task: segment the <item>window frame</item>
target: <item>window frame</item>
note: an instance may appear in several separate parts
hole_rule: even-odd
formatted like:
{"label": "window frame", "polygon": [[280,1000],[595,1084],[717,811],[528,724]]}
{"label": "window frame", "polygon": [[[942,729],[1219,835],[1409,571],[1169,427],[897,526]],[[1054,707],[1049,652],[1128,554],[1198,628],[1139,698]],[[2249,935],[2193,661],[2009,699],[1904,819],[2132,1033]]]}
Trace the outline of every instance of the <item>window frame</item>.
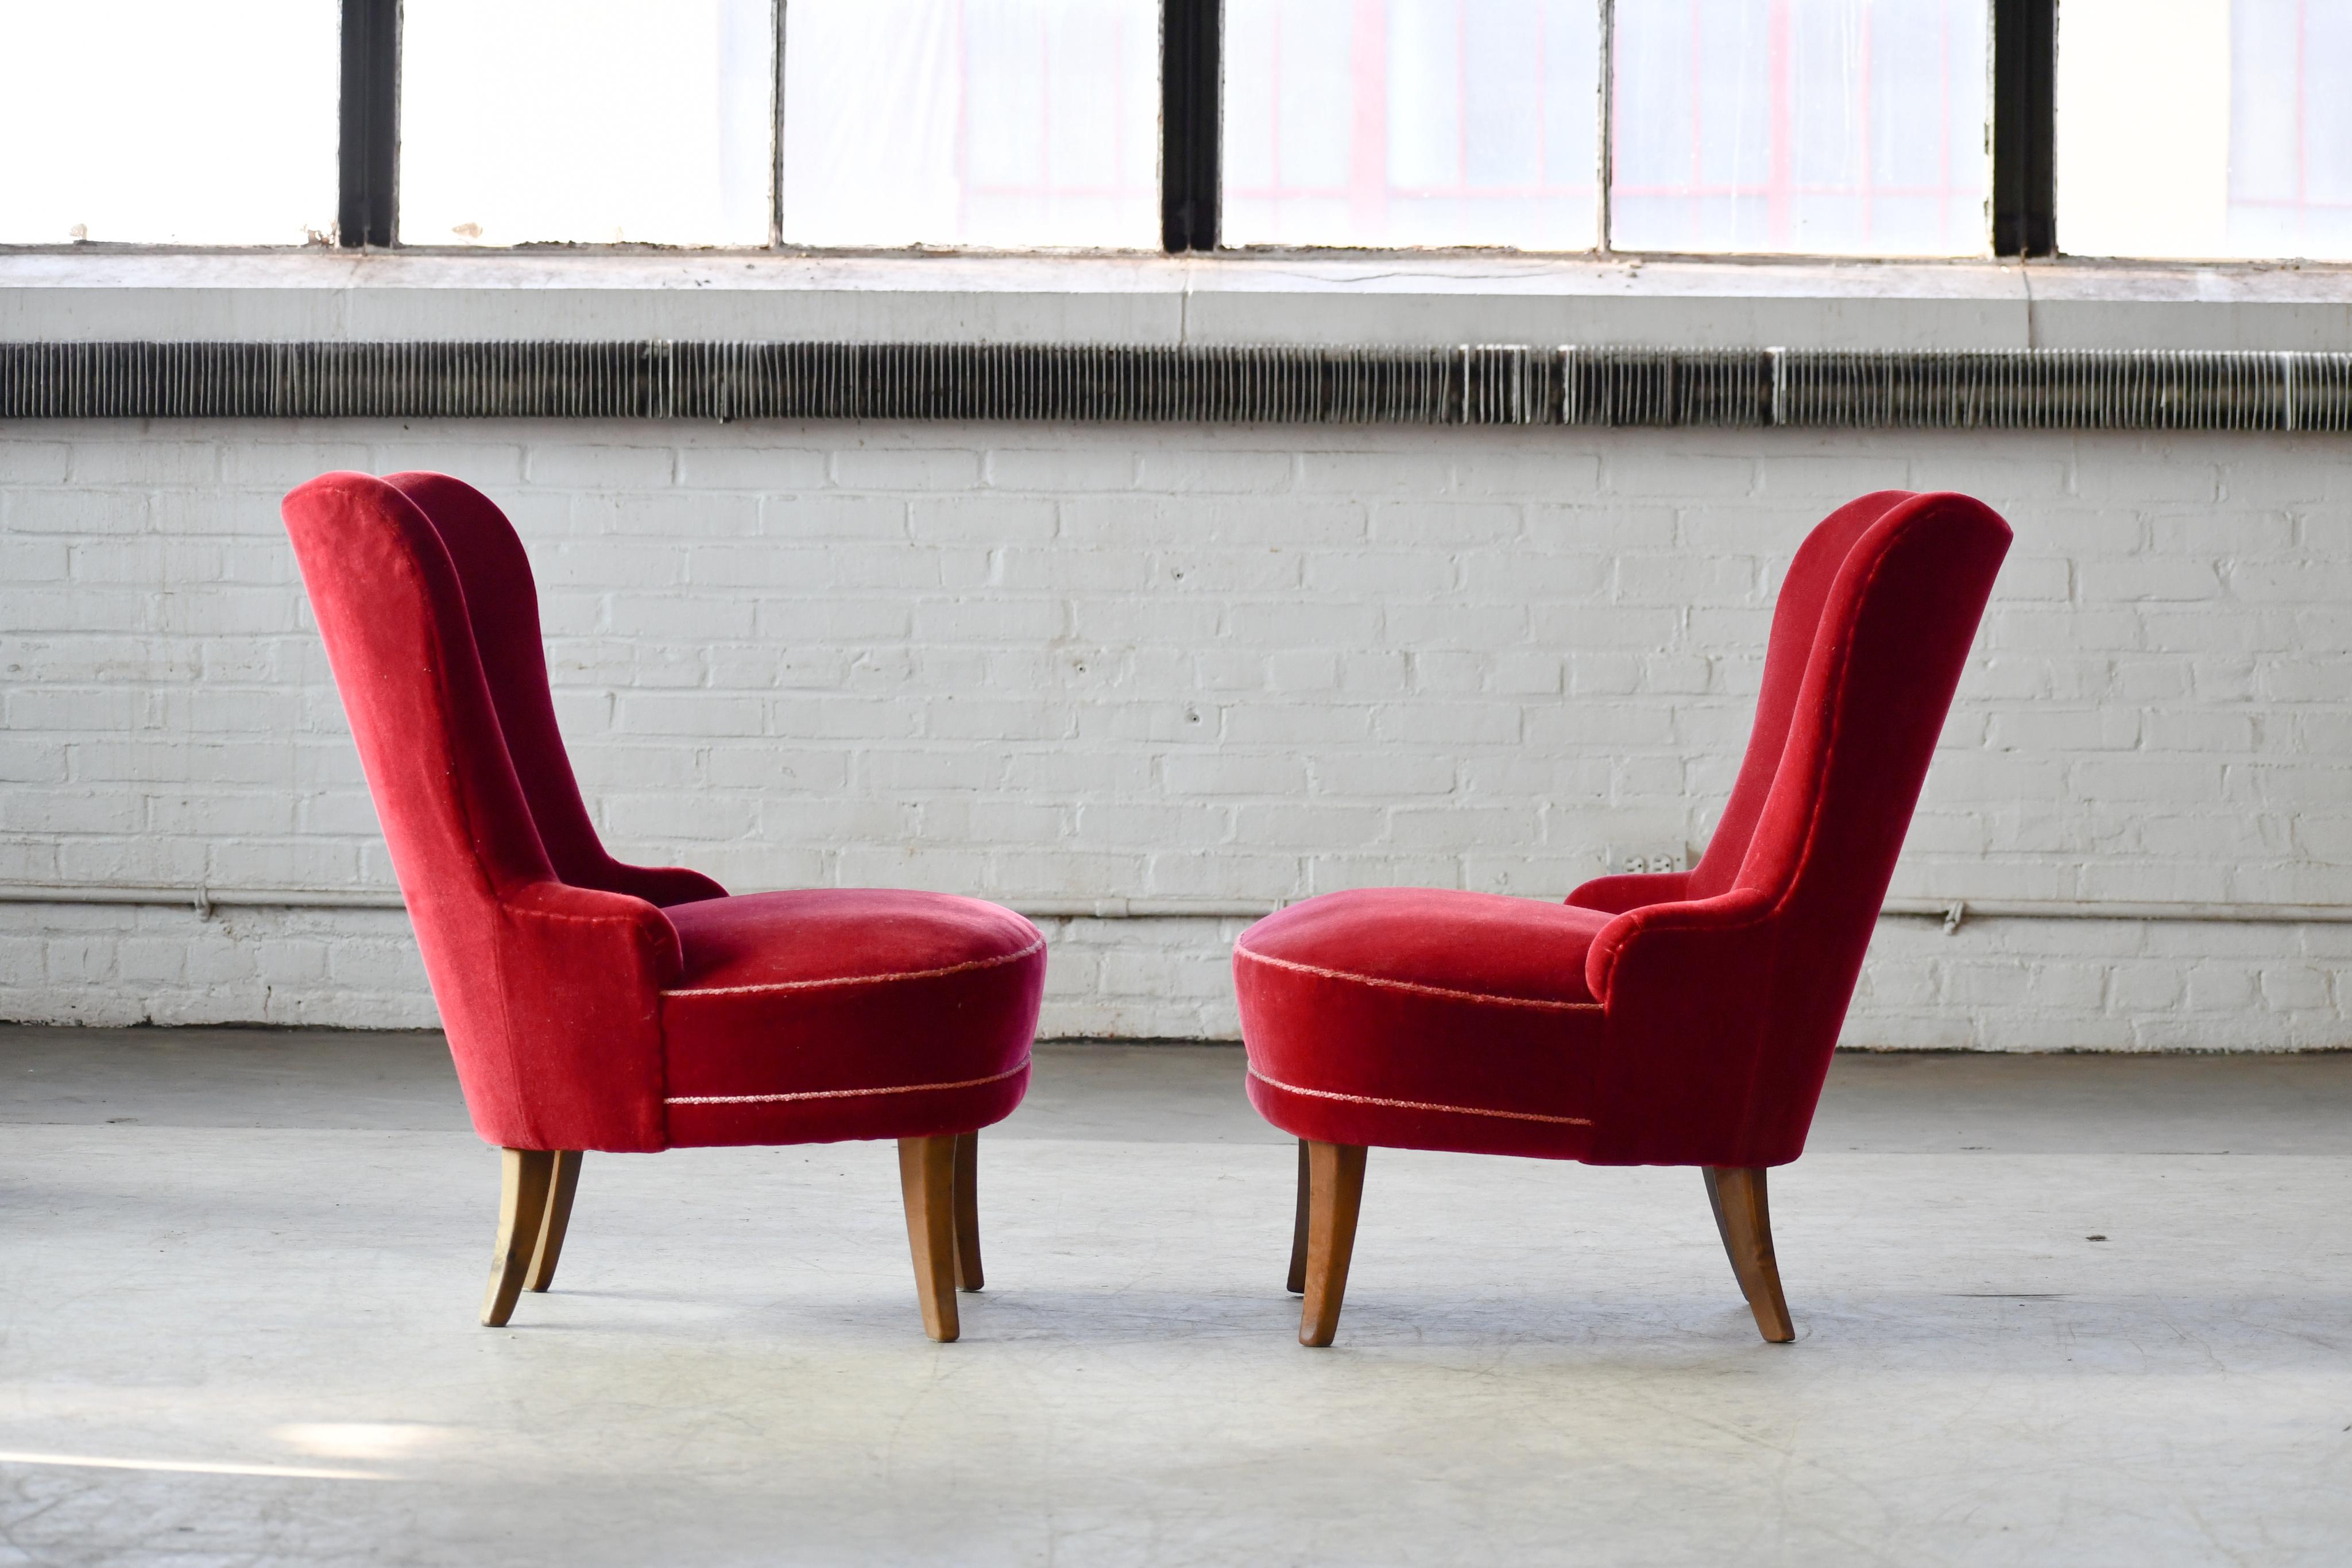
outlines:
{"label": "window frame", "polygon": [[[1986,131],[1990,165],[1987,217],[1990,254],[1996,258],[2051,257],[2057,255],[2054,200],[2056,0],[1987,0],[1990,87]],[[1163,0],[1163,37],[1173,37],[1181,13],[1187,27],[1188,70],[1181,80],[1163,68],[1163,124],[1219,120],[1222,103],[1197,101],[1201,92],[1219,93],[1222,86],[1222,0]],[[1617,0],[1595,0],[1599,13],[1597,234],[1591,249],[1576,252],[1517,252],[1514,254],[1598,257],[1658,255],[1654,251],[1622,250],[1613,245],[1614,109]],[[1171,217],[1164,243],[1168,253],[1219,250],[1213,215],[1207,244],[1186,244]],[[1726,253],[1802,261],[1895,259],[1892,257],[1830,257],[1815,251]],[[1222,187],[1221,170],[1213,170],[1206,200],[1212,212]],[[1176,198],[1165,182],[1173,159],[1163,162],[1163,196],[1173,212]],[[1253,247],[1274,251],[1343,249],[1347,247]],[[1213,162],[1218,152],[1213,130],[1205,141]],[[1197,165],[1184,165],[1188,183],[1201,178]],[[1192,201],[1202,202],[1196,186],[1187,185]]]}
{"label": "window frame", "polygon": [[398,139],[402,7],[399,0],[341,0],[339,130],[339,191],[336,243],[340,248],[393,248],[397,245]]}
{"label": "window frame", "polygon": [[1162,246],[1167,255],[1218,250],[1222,212],[1222,84],[1223,0],[1161,0],[1161,157]]}
{"label": "window frame", "polygon": [[[2044,258],[2059,256],[2055,192],[2057,0],[1988,0],[1989,59],[1987,252],[1949,260]],[[1223,0],[1161,0],[1161,253],[1169,256],[1350,255],[1350,246],[1229,247],[1221,243]],[[476,254],[471,248],[402,243],[398,234],[402,0],[341,0],[339,183],[334,246],[338,250]],[[1593,0],[1601,16],[1598,231],[1593,246],[1579,251],[1514,251],[1524,256],[1589,260],[1671,254],[1615,248],[1611,235],[1616,0]],[[794,245],[782,233],[782,125],[786,0],[772,0],[774,67],[770,217],[766,246],[710,246],[712,254],[833,254],[832,247]],[[1710,254],[1793,262],[1916,259],[1791,252]],[[2166,265],[2331,267],[2347,264],[2283,258],[2203,262],[2158,258]],[[549,242],[499,250],[702,250],[698,246],[614,246]],[[1402,247],[1395,253],[1434,254],[1465,247]],[[919,250],[971,251],[983,247],[923,246]],[[141,246],[136,249],[279,248]],[[8,246],[0,250],[54,248]]]}
{"label": "window frame", "polygon": [[1990,219],[1992,255],[2001,257],[2044,257],[2057,255],[2055,189],[2057,0],[1992,0],[1989,7],[1991,80],[1989,111],[1991,160]]}

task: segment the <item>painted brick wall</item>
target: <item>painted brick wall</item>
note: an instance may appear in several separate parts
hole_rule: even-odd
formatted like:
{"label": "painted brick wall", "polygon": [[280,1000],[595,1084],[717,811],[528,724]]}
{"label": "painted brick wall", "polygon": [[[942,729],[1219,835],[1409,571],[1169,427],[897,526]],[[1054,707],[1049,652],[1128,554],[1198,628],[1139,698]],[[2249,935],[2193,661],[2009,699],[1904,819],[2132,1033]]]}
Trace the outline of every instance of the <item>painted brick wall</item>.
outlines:
{"label": "painted brick wall", "polygon": [[[1605,846],[1703,845],[1739,757],[1779,575],[1808,525],[1851,495],[1883,486],[1964,488],[2000,507],[2020,530],[1894,890],[1907,896],[2352,904],[2352,463],[2342,442],[2293,437],[906,425],[251,423],[23,424],[0,429],[0,884],[388,888],[384,853],[275,513],[281,491],[322,468],[439,467],[479,483],[509,507],[538,567],[561,715],[599,823],[620,854],[698,865],[735,887],[877,883],[947,888],[1020,904],[1118,897],[1268,904],[1343,886],[1405,882],[1554,897],[1601,869]],[[1847,1034],[1853,1044],[2298,1049],[2352,1044],[2352,927],[2116,922],[1885,922]],[[370,911],[225,912],[0,904],[0,1017],[420,1024],[433,1016],[401,915]],[[1057,920],[1049,1033],[1231,1035],[1223,957],[1235,919]]]}

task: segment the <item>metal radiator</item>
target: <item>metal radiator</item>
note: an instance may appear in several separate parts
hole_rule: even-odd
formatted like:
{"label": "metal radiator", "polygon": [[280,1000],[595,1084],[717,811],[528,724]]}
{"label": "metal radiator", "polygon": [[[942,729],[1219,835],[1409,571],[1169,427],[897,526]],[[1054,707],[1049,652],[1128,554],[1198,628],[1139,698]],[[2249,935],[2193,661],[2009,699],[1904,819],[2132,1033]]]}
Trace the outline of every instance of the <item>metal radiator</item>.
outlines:
{"label": "metal radiator", "polygon": [[17,342],[0,344],[0,418],[432,418],[825,419],[1622,426],[2352,432],[2352,354],[2248,351],[1681,350],[1467,345],[1451,348],[530,341],[526,342]]}

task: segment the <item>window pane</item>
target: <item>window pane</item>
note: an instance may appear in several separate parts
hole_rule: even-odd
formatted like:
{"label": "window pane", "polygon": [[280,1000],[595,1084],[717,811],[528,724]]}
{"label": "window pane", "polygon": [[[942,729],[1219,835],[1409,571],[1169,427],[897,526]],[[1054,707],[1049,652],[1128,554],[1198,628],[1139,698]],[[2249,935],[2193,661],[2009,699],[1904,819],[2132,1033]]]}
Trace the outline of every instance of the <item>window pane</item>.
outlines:
{"label": "window pane", "polygon": [[402,76],[400,239],[413,246],[548,242],[761,245],[768,239],[772,93],[772,0],[405,0]]}
{"label": "window pane", "polygon": [[786,10],[782,235],[788,243],[824,246],[1159,246],[1159,6],[1156,0],[792,0]]}
{"label": "window pane", "polygon": [[1597,243],[1598,6],[1594,0],[1231,0],[1224,10],[1224,159],[1222,236],[1226,245],[1505,246],[1544,250],[1588,250]]}
{"label": "window pane", "polygon": [[2063,8],[2058,84],[2058,208],[2062,247],[2074,254],[2198,257],[2352,257],[2352,0],[2067,0]]}
{"label": "window pane", "polygon": [[336,214],[340,53],[338,7],[314,0],[245,0],[231,9],[188,4],[184,0],[0,0],[0,243],[63,244],[72,240],[192,244],[297,245],[330,235]]}
{"label": "window pane", "polygon": [[1618,0],[1612,242],[1618,249],[1902,255],[1974,255],[1989,248],[1985,0]]}

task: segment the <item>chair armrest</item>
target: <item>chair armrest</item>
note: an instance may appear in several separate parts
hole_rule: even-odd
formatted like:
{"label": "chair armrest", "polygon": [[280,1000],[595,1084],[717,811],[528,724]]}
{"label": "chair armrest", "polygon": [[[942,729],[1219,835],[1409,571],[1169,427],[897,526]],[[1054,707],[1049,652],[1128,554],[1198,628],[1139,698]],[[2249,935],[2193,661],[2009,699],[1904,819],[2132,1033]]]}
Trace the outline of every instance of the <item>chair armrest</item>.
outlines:
{"label": "chair armrest", "polygon": [[1564,902],[1568,904],[1610,914],[1622,914],[1645,905],[1684,901],[1687,894],[1690,873],[1686,872],[1610,875],[1586,882],[1569,894]]}
{"label": "chair armrest", "polygon": [[467,1084],[478,1130],[490,1141],[515,1147],[643,1151],[667,1146],[661,993],[684,969],[678,936],[661,910],[639,897],[546,881],[509,888],[499,900],[502,934],[497,948],[504,1057],[496,1083]]}
{"label": "chair armrest", "polygon": [[[1770,898],[1759,889],[1738,889],[1710,899],[1649,904],[1621,914],[1594,938],[1586,955],[1586,987],[1594,998],[1605,1004],[1624,959],[1638,947],[1647,958],[1653,951],[1688,946],[1700,950],[1716,946],[1722,938],[1759,925],[1769,915]],[[1608,881],[1664,881],[1687,873],[1668,873],[1655,878],[1614,878]],[[1703,970],[1691,976],[1695,981],[1705,981]],[[1693,957],[1700,960],[1703,952],[1694,951]]]}
{"label": "chair armrest", "polygon": [[709,876],[690,869],[675,867],[646,868],[615,862],[612,863],[611,891],[634,896],[661,908],[727,896],[727,890]]}
{"label": "chair armrest", "polygon": [[1763,1165],[1783,1163],[1801,1149],[1806,1116],[1827,1058],[1812,1063],[1765,1061],[1780,1019],[1771,980],[1789,933],[1773,895],[1745,888],[1713,898],[1647,906],[1622,915],[1597,935],[1587,955],[1587,985],[1605,1009],[1608,1045],[1596,1063],[1592,1145],[1587,1157],[1596,1163]]}
{"label": "chair armrest", "polygon": [[[656,988],[672,983],[683,970],[682,949],[675,927],[651,901],[630,894],[580,887],[549,880],[509,890],[500,902],[510,914],[526,918],[572,924],[575,937],[604,946],[614,942],[643,957],[646,966],[645,973]],[[582,925],[603,930],[578,929]]]}

